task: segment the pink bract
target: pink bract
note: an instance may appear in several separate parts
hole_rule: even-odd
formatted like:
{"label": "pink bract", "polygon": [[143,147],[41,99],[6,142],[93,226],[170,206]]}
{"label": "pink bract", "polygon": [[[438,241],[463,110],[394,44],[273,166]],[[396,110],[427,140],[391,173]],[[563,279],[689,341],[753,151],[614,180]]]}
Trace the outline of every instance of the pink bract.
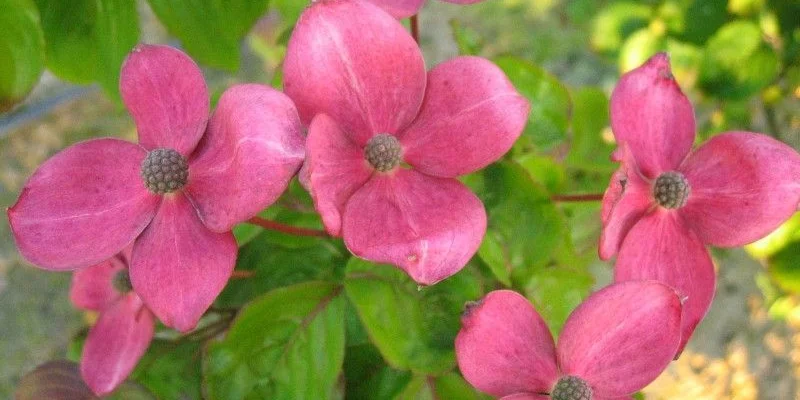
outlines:
{"label": "pink bract", "polygon": [[654,56],[640,67],[622,76],[611,97],[611,125],[619,146],[612,157],[622,165],[612,178],[603,200],[603,229],[599,249],[600,257],[606,260],[618,254],[615,269],[615,281],[654,279],[674,287],[685,300],[681,351],[712,303],[715,287],[715,273],[706,245],[729,247],[741,246],[761,238],[776,228],[796,211],[800,198],[800,155],[789,146],[762,134],[747,132],[726,132],[718,135],[691,152],[695,136],[695,122],[692,107],[672,76],[667,55],[662,53]]}
{"label": "pink bract", "polygon": [[462,327],[456,338],[455,345],[459,368],[467,381],[483,392],[505,399],[548,399],[560,381],[569,377],[578,378],[590,388],[593,400],[627,398],[651,382],[668,366],[680,343],[681,302],[676,293],[666,285],[652,281],[615,283],[591,295],[568,316],[556,346],[544,321],[528,300],[516,292],[505,290],[493,291],[476,304],[470,305],[462,318]]}
{"label": "pink bract", "polygon": [[[387,12],[397,18],[405,18],[417,14],[424,4],[426,0],[368,0],[384,9]],[[464,5],[477,3],[485,0],[440,0],[445,2]]]}
{"label": "pink bract", "polygon": [[[459,57],[438,65],[426,74],[422,54],[414,41],[397,20],[369,2],[349,0],[321,0],[311,5],[299,19],[288,46],[284,67],[285,92],[295,101],[302,121],[310,127],[306,141],[307,158],[299,178],[310,192],[329,234],[343,237],[348,248],[357,256],[376,262],[391,263],[401,268],[420,284],[433,284],[459,271],[476,252],[486,229],[485,211],[479,199],[455,178],[482,168],[501,157],[521,135],[531,105],[515,89],[500,69],[485,59],[474,57]],[[368,151],[378,158],[367,160]]]}
{"label": "pink bract", "polygon": [[[120,82],[122,98],[137,125],[139,144],[109,138],[84,141],[65,149],[40,166],[26,184],[16,204],[7,213],[20,253],[32,263],[50,270],[76,269],[103,262],[130,245],[133,249],[130,262],[131,278],[136,292],[162,322],[183,332],[192,329],[227,281],[234,267],[237,247],[230,229],[237,223],[250,218],[277,199],[301,165],[304,157],[302,129],[296,109],[288,97],[266,86],[249,84],[230,87],[220,98],[216,111],[209,117],[208,91],[199,67],[185,54],[167,46],[141,45],[133,50],[123,65]],[[183,171],[183,181],[168,172],[145,172],[145,159],[157,165],[170,165],[173,171]]]}
{"label": "pink bract", "polygon": [[99,264],[74,272],[69,298],[76,307],[99,312],[99,317],[96,323],[90,330],[84,346],[80,366],[82,378],[96,395],[103,396],[111,392],[128,377],[148,347],[153,337],[155,320],[153,315],[135,292],[124,288],[115,287],[115,280],[124,279],[127,273],[129,250]]}

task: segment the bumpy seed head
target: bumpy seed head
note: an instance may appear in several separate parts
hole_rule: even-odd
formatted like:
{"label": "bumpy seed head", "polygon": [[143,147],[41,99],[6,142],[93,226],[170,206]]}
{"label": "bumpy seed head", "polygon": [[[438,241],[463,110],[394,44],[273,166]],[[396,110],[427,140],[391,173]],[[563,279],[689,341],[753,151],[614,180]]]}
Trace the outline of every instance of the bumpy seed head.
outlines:
{"label": "bumpy seed head", "polygon": [[670,171],[662,174],[656,179],[653,188],[653,195],[657,203],[664,208],[673,209],[679,208],[685,205],[688,199],[690,192],[690,187],[688,181],[683,174],[675,171]]}
{"label": "bumpy seed head", "polygon": [[554,400],[592,400],[592,391],[588,384],[581,378],[574,376],[563,376],[558,380],[551,393],[550,397]]}
{"label": "bumpy seed head", "polygon": [[181,154],[174,150],[166,148],[160,148],[149,152],[141,165],[141,176],[146,186],[152,193],[159,194],[164,194],[176,191],[184,187],[187,182],[188,176],[188,164],[185,158]]}
{"label": "bumpy seed head", "polygon": [[130,292],[133,288],[131,283],[129,274],[127,269],[122,269],[116,273],[116,274],[113,278],[112,284],[116,290],[122,293],[126,293]]}
{"label": "bumpy seed head", "polygon": [[399,141],[393,136],[389,134],[377,134],[370,139],[367,143],[364,150],[367,161],[377,170],[381,172],[386,172],[392,170],[400,164],[402,158],[401,155],[402,150]]}

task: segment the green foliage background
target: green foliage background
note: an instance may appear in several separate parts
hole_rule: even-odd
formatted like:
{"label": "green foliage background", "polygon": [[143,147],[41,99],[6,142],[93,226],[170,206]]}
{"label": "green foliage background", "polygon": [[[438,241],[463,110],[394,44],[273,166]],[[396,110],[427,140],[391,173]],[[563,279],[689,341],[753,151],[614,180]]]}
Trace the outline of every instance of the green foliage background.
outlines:
{"label": "green foliage background", "polygon": [[[607,159],[614,146],[608,123],[608,95],[619,74],[631,70],[657,51],[669,51],[676,78],[696,106],[700,141],[728,129],[761,131],[797,146],[800,141],[800,4],[795,0],[693,0],[629,1],[491,0],[465,8],[431,2],[421,13],[422,42],[429,66],[457,53],[481,55],[496,62],[534,106],[522,137],[503,160],[463,179],[485,203],[489,219],[488,231],[478,253],[462,272],[432,287],[420,288],[397,269],[352,258],[339,239],[293,237],[245,225],[235,230],[241,248],[236,268],[253,276],[231,281],[195,333],[182,337],[161,327],[153,345],[118,398],[296,399],[485,399],[457,373],[453,345],[463,304],[501,287],[525,293],[557,334],[570,312],[592,289],[608,282],[609,266],[596,260],[600,205],[553,203],[551,195],[602,192],[616,166]],[[143,35],[143,15],[154,15],[174,40],[204,67],[217,97],[230,83],[253,80],[280,87],[280,65],[291,28],[305,4],[296,0],[151,0],[138,2],[131,0],[0,0],[0,24],[8,32],[0,37],[0,111],[12,109],[35,85],[45,68],[63,80],[82,84],[96,82],[110,99],[118,103],[118,70],[124,57]],[[800,286],[800,219],[795,218],[766,239],[748,247],[749,254],[769,268],[760,281],[774,318],[786,318]],[[298,226],[322,228],[309,196],[296,184],[262,216]],[[76,336],[64,356],[79,360],[82,335]],[[24,390],[49,385],[38,375],[22,384]]]}

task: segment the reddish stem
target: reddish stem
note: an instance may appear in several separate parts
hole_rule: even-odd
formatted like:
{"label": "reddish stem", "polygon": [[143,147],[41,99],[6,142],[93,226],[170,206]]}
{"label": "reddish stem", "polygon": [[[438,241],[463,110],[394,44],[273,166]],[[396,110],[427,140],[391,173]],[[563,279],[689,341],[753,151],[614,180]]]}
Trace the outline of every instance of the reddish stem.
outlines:
{"label": "reddish stem", "polygon": [[321,230],[297,227],[292,226],[269,220],[261,218],[256,216],[246,221],[248,223],[262,227],[266,229],[277,231],[293,235],[303,236],[330,237],[325,231]]}
{"label": "reddish stem", "polygon": [[419,43],[419,28],[418,15],[414,14],[416,15],[411,16],[410,19],[411,34],[414,40],[418,43]]}
{"label": "reddish stem", "polygon": [[551,196],[551,200],[555,202],[578,202],[601,201],[603,198],[603,194],[579,194],[577,195],[555,195]]}
{"label": "reddish stem", "polygon": [[231,279],[245,279],[250,278],[256,275],[255,271],[249,270],[234,270],[231,275]]}

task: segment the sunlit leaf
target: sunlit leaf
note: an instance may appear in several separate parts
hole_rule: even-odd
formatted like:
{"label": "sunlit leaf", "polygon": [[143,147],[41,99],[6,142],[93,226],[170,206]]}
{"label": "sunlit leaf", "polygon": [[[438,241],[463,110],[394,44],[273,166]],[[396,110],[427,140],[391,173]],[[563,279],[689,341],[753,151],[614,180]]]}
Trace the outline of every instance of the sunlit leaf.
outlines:
{"label": "sunlit leaf", "polygon": [[200,63],[232,71],[238,68],[240,60],[240,42],[262,14],[267,10],[268,0],[229,0],[224,2],[217,0],[148,0],[154,12],[171,33],[181,40],[185,49]]}
{"label": "sunlit leaf", "polygon": [[203,360],[204,380],[206,391],[210,399],[234,400],[239,399],[314,400],[337,399],[341,397],[337,383],[341,374],[345,348],[344,316],[345,304],[340,285],[318,282],[310,282],[274,290],[250,303],[242,310],[223,340],[211,343]]}
{"label": "sunlit leaf", "polygon": [[105,91],[115,99],[119,99],[119,74],[122,63],[126,56],[139,40],[138,14],[135,2],[128,0],[76,0],[72,1],[52,0],[35,0],[39,8],[46,45],[46,60],[48,68],[60,77],[71,82],[82,83],[99,82]]}
{"label": "sunlit leaf", "polygon": [[32,0],[0,0],[0,24],[3,28],[3,33],[0,37],[0,112],[6,111],[24,98],[37,82],[44,67],[44,36],[40,25],[39,14],[35,5]]}
{"label": "sunlit leaf", "polygon": [[646,26],[652,13],[651,7],[640,2],[626,1],[615,2],[602,9],[600,13],[594,18],[591,35],[591,43],[594,48],[602,52],[614,53],[618,50],[626,38],[634,32]]}

